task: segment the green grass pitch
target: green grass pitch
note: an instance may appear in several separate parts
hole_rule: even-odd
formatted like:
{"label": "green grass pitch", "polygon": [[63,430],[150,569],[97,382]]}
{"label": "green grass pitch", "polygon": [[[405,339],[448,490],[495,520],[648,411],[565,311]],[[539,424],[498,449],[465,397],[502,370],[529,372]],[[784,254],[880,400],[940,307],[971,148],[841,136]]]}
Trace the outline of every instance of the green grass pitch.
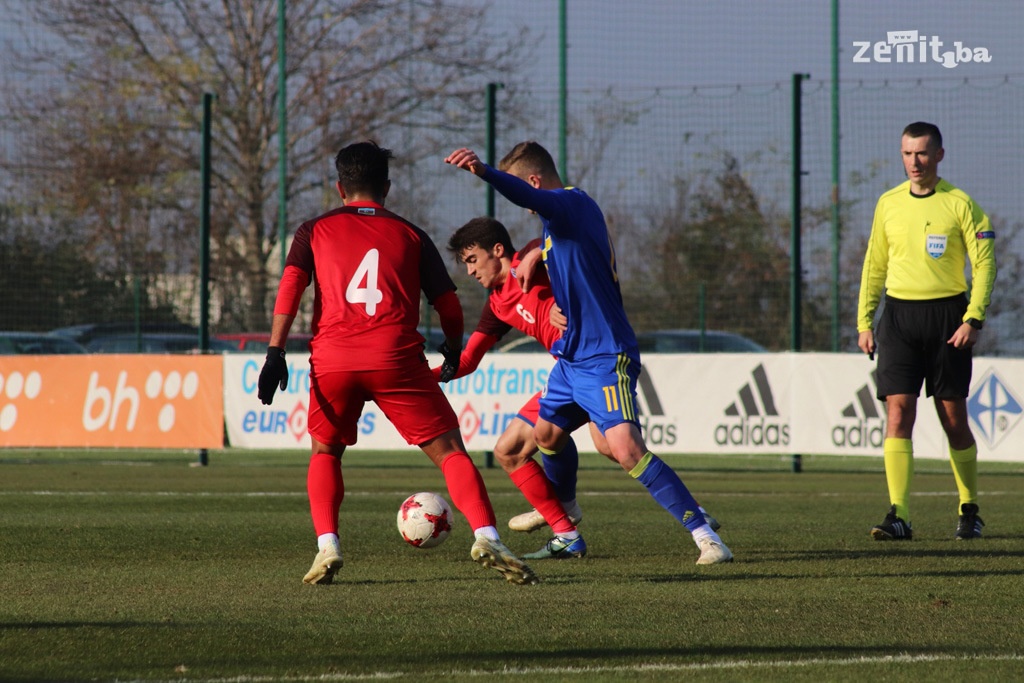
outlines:
{"label": "green grass pitch", "polygon": [[[786,458],[763,456],[665,457],[722,525],[721,535],[737,555],[733,564],[698,568],[696,547],[687,534],[626,474],[597,455],[582,455],[579,489],[590,556],[582,560],[534,562],[541,585],[515,587],[469,560],[471,533],[460,514],[451,537],[437,549],[417,550],[402,543],[394,524],[399,503],[419,489],[445,492],[440,474],[419,452],[374,453],[352,450],[345,456],[346,497],[341,514],[344,566],[333,586],[307,586],[300,582],[316,551],[305,495],[305,453],[214,451],[208,467],[192,467],[193,453],[7,451],[0,456],[0,681],[211,681],[224,682],[401,680],[418,681],[900,681],[1013,680],[1024,676],[1024,466],[981,463],[983,539],[954,542],[956,497],[948,462],[918,460],[912,499],[914,542],[876,543],[867,533],[889,508],[880,458],[804,457],[804,472],[795,475]],[[483,468],[501,526],[527,506],[501,470]],[[502,531],[505,542],[520,553],[538,549],[548,537]]]}

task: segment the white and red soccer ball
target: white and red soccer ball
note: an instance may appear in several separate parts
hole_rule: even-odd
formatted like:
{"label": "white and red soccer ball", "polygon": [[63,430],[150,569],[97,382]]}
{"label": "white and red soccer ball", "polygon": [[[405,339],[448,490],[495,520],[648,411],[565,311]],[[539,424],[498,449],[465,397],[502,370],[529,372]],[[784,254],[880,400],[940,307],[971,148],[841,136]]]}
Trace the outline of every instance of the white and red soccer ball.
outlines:
{"label": "white and red soccer ball", "polygon": [[454,519],[451,507],[443,497],[431,492],[419,492],[408,497],[400,507],[397,518],[397,527],[403,538],[410,545],[420,548],[430,548],[441,544],[450,534]]}

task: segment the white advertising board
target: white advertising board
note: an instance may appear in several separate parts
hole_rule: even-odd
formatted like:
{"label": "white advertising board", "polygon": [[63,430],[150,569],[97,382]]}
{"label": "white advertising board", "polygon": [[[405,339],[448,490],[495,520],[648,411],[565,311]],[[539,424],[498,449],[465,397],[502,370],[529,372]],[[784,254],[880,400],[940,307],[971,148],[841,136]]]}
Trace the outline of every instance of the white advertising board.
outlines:
{"label": "white advertising board", "polygon": [[[310,443],[306,430],[306,415],[309,403],[308,356],[288,354],[289,380],[286,390],[277,392],[271,406],[263,406],[257,396],[257,380],[264,361],[262,356],[225,355],[224,362],[225,418],[229,442],[233,447],[274,449],[285,448],[309,449]],[[528,399],[543,388],[554,360],[545,354],[489,354],[474,373],[442,386],[458,417],[467,449],[473,452],[491,450],[507,424]],[[397,449],[409,447],[373,402],[366,404],[360,420],[356,447],[363,449]],[[439,354],[427,354],[431,366],[439,365],[442,359]],[[594,450],[588,437],[579,442],[581,449]]]}
{"label": "white advertising board", "polygon": [[[708,453],[880,455],[885,432],[885,406],[875,398],[874,364],[861,354],[783,353],[775,354],[653,354],[643,357],[644,368],[637,391],[641,422],[649,448],[658,453],[703,454]],[[290,376],[288,389],[278,393],[272,406],[262,406],[255,394],[262,356],[224,356],[225,417],[230,445],[243,448],[309,448],[304,413],[308,404],[308,358],[289,355]],[[494,354],[488,355],[473,374],[442,386],[459,418],[465,443],[471,452],[489,451],[518,408],[545,384],[553,360],[542,354]],[[968,409],[981,460],[1024,461],[1024,426],[1020,425],[1024,403],[1024,359],[976,358]],[[949,453],[931,399],[921,398],[914,438],[916,457],[946,459]],[[394,449],[408,446],[371,402],[361,418],[357,448]],[[581,451],[594,451],[586,429],[575,434]]]}

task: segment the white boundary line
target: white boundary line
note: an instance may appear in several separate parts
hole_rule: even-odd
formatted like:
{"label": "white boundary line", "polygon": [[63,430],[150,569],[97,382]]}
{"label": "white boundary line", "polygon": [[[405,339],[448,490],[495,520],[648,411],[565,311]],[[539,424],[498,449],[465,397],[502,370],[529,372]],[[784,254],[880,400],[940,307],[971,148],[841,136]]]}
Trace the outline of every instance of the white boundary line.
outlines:
{"label": "white boundary line", "polygon": [[767,669],[781,670],[821,666],[871,666],[895,664],[925,664],[941,662],[1024,662],[1024,655],[1016,654],[967,656],[945,655],[920,655],[900,654],[871,657],[859,657],[835,659],[817,658],[786,660],[737,660],[684,664],[648,664],[584,667],[529,667],[494,670],[473,669],[440,671],[435,673],[415,672],[379,671],[362,674],[326,674],[306,676],[275,677],[265,676],[243,676],[224,678],[192,679],[186,676],[166,681],[194,683],[270,683],[276,681],[295,683],[310,681],[334,682],[399,679],[406,678],[421,679],[426,677],[437,679],[460,677],[474,678],[523,677],[542,675],[582,676],[610,673],[632,673],[724,671]]}

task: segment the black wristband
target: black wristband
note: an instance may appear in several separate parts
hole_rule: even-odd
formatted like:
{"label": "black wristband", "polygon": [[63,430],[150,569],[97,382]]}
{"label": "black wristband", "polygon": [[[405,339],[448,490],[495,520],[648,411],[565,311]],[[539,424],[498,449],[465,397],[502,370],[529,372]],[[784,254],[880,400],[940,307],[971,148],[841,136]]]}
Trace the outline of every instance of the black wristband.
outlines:
{"label": "black wristband", "polygon": [[976,330],[981,330],[983,327],[983,321],[973,318],[969,318],[964,321]]}

